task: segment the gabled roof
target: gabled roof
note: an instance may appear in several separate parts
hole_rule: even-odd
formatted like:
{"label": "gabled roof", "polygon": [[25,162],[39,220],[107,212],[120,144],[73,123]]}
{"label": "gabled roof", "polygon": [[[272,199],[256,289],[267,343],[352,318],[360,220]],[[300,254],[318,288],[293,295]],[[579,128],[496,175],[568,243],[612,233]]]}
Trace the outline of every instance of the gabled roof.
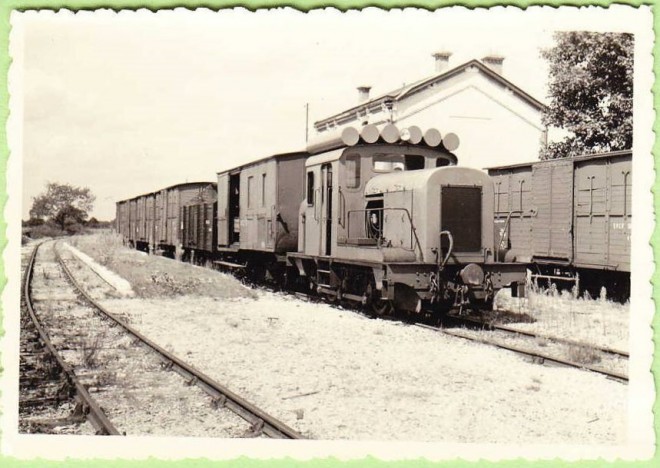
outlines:
{"label": "gabled roof", "polygon": [[513,93],[539,111],[545,110],[546,106],[542,103],[478,60],[474,59],[461,65],[411,84],[399,88],[348,109],[342,112],[316,122],[313,125],[318,129],[327,124],[335,123],[340,125],[344,123],[355,119],[354,115],[360,111],[366,111],[371,112],[379,109],[387,100],[391,100],[395,102],[422,91],[435,84],[443,81],[462,73],[468,68],[473,67],[480,71],[488,78],[511,90]]}

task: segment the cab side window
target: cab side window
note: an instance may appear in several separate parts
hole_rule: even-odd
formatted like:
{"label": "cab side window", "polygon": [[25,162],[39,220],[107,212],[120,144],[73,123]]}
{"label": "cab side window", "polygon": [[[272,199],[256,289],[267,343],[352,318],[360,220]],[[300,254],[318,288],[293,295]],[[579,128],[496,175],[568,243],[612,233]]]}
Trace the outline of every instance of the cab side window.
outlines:
{"label": "cab side window", "polygon": [[361,181],[361,159],[359,155],[348,155],[345,160],[346,174],[346,187],[352,189],[360,187]]}
{"label": "cab side window", "polygon": [[310,206],[314,204],[314,173],[310,171],[311,172],[307,172],[307,202]]}

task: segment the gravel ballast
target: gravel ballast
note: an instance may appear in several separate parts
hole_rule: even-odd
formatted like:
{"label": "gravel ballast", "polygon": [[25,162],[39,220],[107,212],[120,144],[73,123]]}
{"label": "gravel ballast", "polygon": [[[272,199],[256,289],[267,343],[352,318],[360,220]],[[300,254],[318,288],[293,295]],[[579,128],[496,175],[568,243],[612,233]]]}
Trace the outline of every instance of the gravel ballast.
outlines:
{"label": "gravel ballast", "polygon": [[626,386],[586,371],[546,367],[527,362],[520,356],[392,321],[372,320],[351,312],[262,292],[257,300],[220,301],[187,297],[174,300],[108,300],[106,306],[127,313],[136,327],[162,345],[310,438],[337,439],[533,443],[621,443],[626,434]]}
{"label": "gravel ballast", "polygon": [[[165,348],[303,434],[314,439],[389,440],[530,444],[624,444],[627,431],[627,386],[586,371],[535,364],[518,355],[394,321],[369,319],[352,311],[304,301],[291,296],[259,291],[233,299],[210,291],[204,296],[194,294],[163,297],[125,298],[110,297],[102,302],[111,310],[127,318],[133,326]],[[186,271],[189,280],[210,272],[177,262],[176,271]],[[139,257],[147,268],[152,257],[121,249],[122,258]],[[153,258],[154,264],[162,270],[163,258]],[[133,284],[134,289],[141,290],[145,286]]]}

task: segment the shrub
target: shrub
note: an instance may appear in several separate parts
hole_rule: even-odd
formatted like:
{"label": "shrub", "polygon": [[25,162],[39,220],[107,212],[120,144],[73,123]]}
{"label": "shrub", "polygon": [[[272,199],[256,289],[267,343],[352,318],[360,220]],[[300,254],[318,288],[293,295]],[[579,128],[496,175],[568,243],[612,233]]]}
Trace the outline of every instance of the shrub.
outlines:
{"label": "shrub", "polygon": [[568,356],[570,361],[581,364],[590,364],[600,362],[601,358],[596,349],[590,346],[584,345],[571,345],[568,350]]}
{"label": "shrub", "polygon": [[100,363],[99,358],[100,350],[104,347],[105,339],[105,333],[86,338],[82,345],[81,351],[82,353],[82,361],[85,366],[91,368],[96,368]]}
{"label": "shrub", "polygon": [[48,237],[59,237],[68,234],[57,227],[47,223],[42,225],[31,228],[29,236],[33,239],[36,239]]}

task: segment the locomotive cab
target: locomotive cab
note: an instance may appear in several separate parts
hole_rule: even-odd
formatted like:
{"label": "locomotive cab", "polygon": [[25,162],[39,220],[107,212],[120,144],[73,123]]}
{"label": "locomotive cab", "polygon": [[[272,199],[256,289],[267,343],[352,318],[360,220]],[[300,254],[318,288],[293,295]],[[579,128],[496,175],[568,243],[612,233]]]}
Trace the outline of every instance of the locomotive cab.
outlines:
{"label": "locomotive cab", "polygon": [[[450,153],[412,145],[387,145],[371,144],[338,149],[310,157],[305,164],[306,195],[300,206],[299,239],[298,251],[306,255],[345,258],[357,258],[367,261],[382,261],[377,247],[383,207],[377,199],[366,200],[364,194],[366,183],[376,176],[390,173],[399,174],[404,172],[455,164],[456,158]],[[369,250],[353,250],[356,246],[376,248]]]}

